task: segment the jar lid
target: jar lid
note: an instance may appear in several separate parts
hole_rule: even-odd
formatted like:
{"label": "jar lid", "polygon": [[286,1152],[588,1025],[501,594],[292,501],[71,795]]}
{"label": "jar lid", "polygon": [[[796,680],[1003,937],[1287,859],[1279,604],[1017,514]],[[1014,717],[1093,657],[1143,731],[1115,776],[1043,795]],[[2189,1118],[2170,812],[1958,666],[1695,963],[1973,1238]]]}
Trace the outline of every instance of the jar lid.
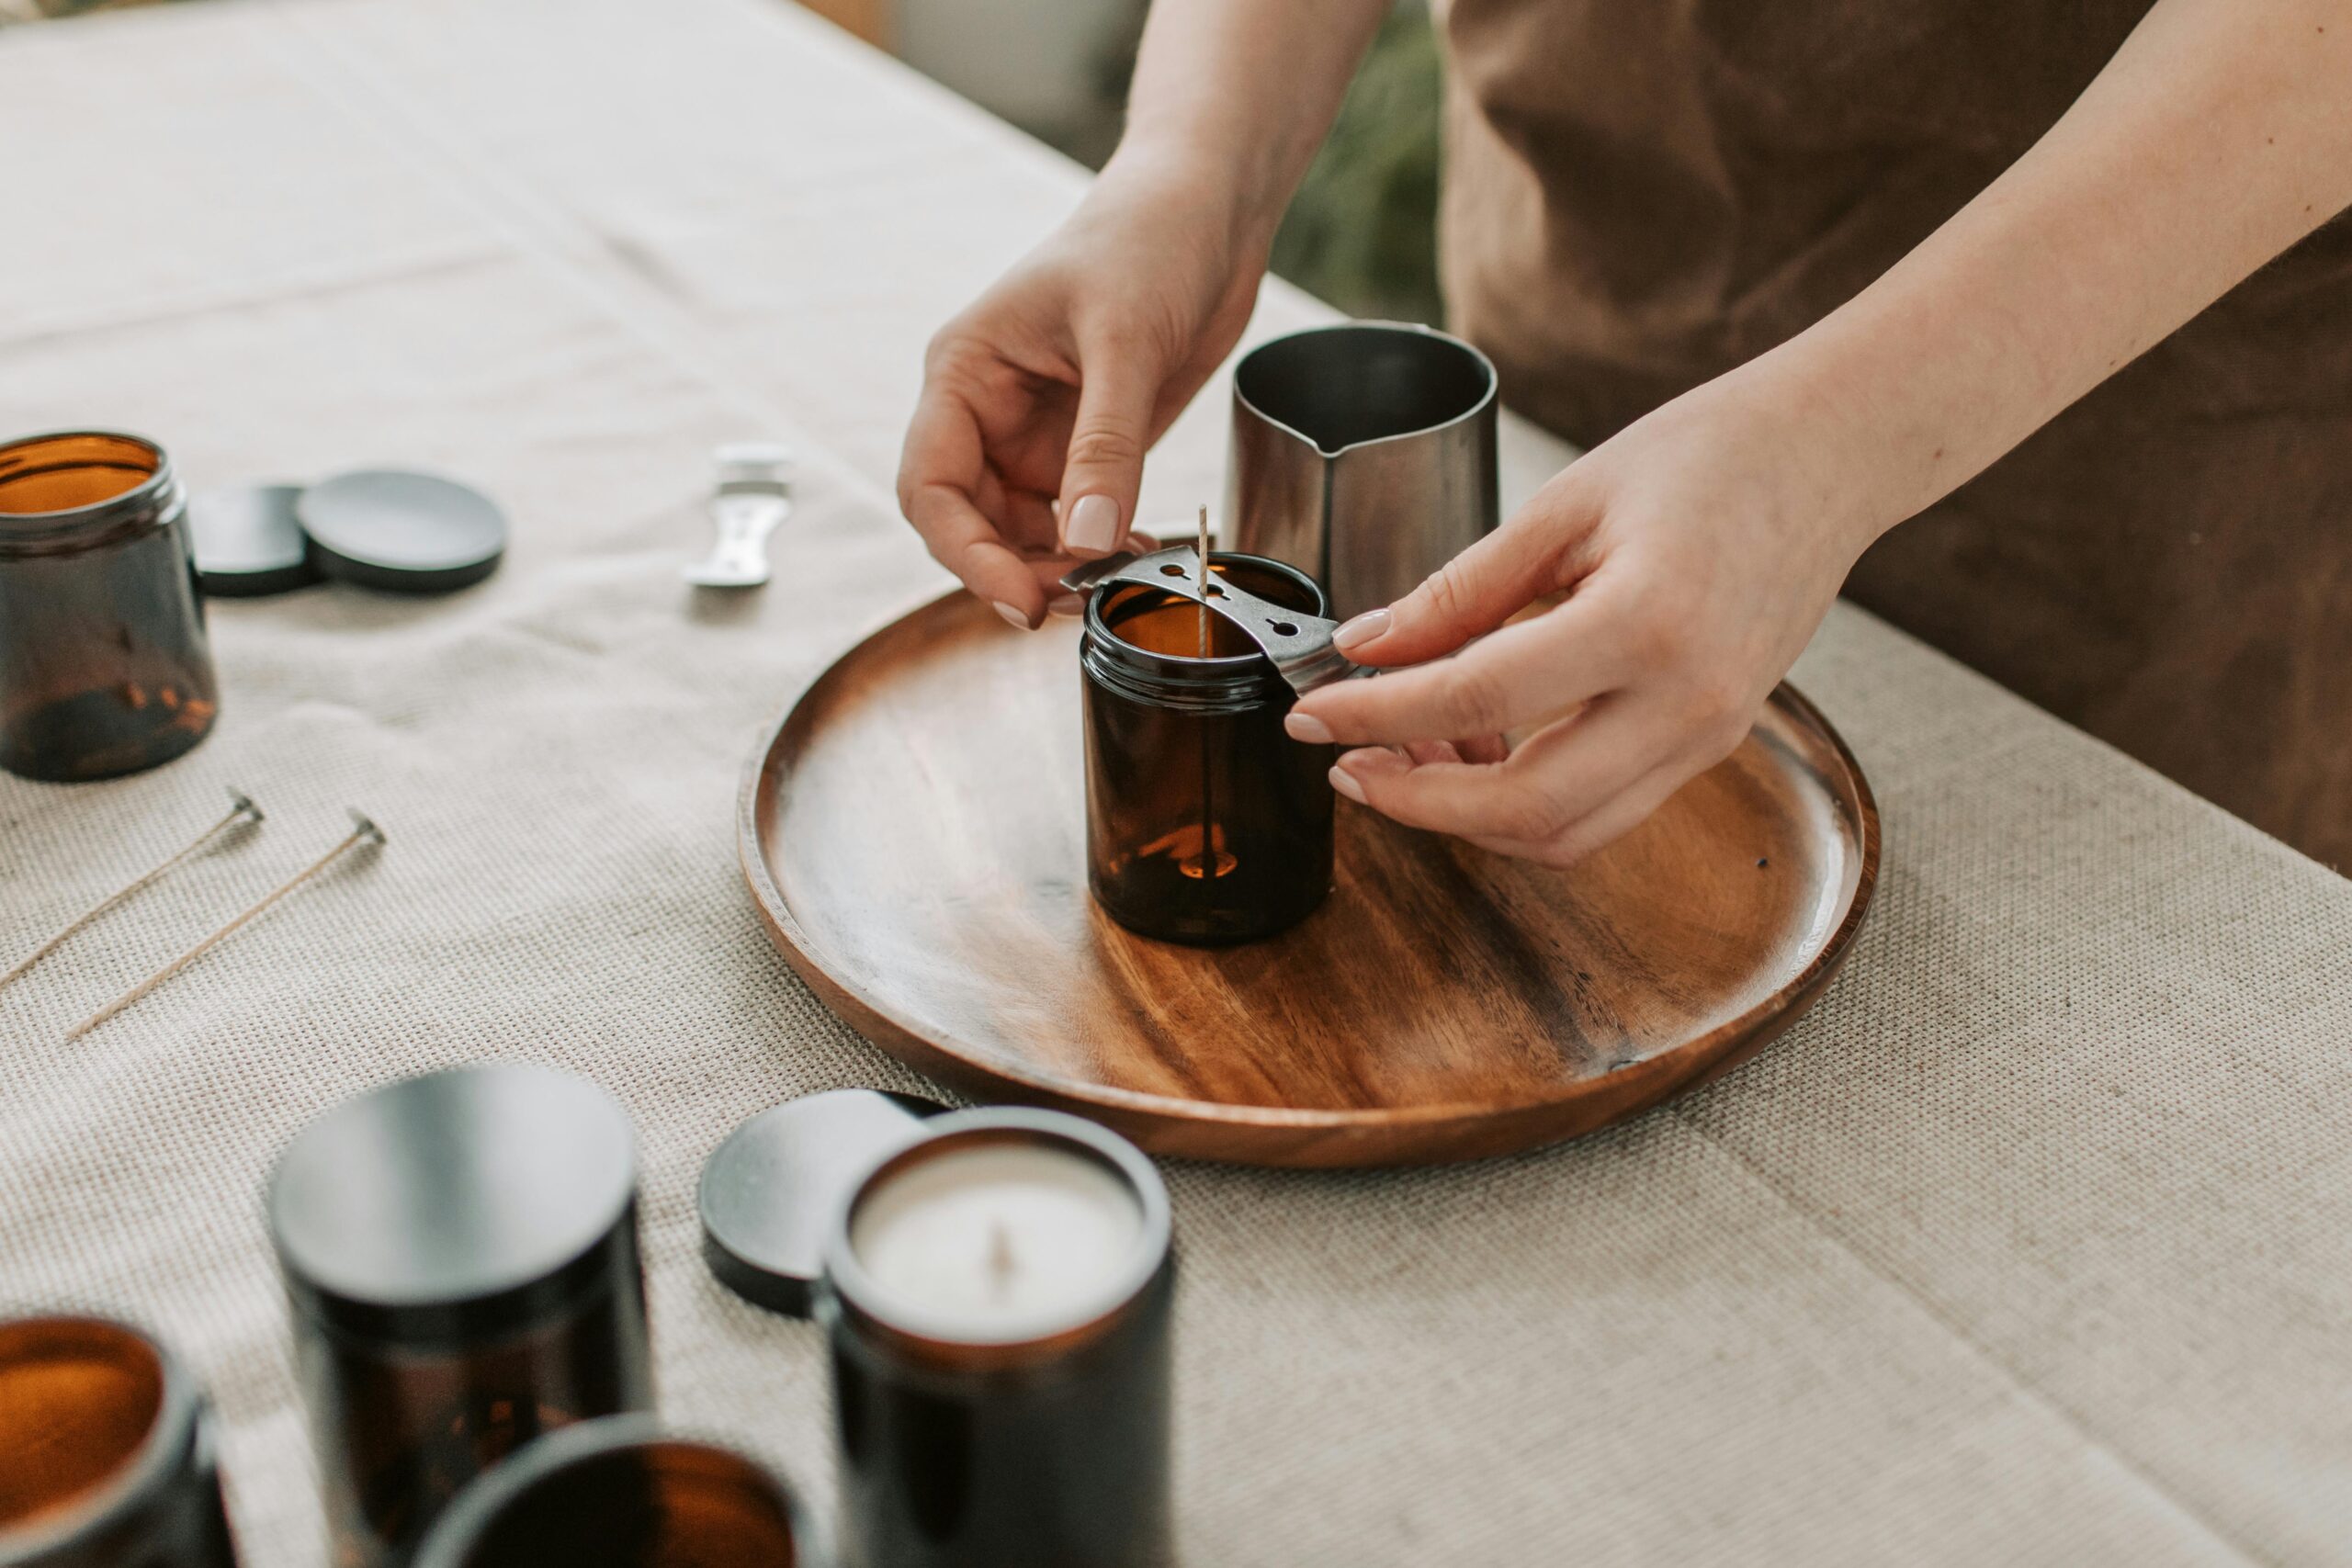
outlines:
{"label": "jar lid", "polygon": [[345,1101],[308,1122],[281,1156],[269,1183],[267,1216],[290,1296],[325,1321],[365,1335],[395,1338],[458,1337],[526,1324],[601,1285],[619,1250],[633,1253],[636,1164],[630,1122],[620,1105],[598,1085],[555,1068],[524,1064],[486,1064],[409,1077]]}
{"label": "jar lid", "polygon": [[321,581],[294,508],[301,487],[289,485],[258,485],[207,491],[190,497],[187,521],[198,581],[206,594],[216,597],[257,596],[286,592]]}
{"label": "jar lid", "polygon": [[427,473],[384,469],[346,472],[305,489],[295,502],[296,517],[313,546],[319,569],[332,578],[390,592],[421,593],[450,592],[484,579],[500,564],[509,531],[503,513],[487,495],[451,479]]}
{"label": "jar lid", "polygon": [[855,1088],[821,1092],[791,1100],[749,1118],[714,1152],[704,1167],[698,1191],[706,1263],[722,1284],[753,1304],[795,1316],[808,1315],[834,1210],[846,1199],[851,1183],[876,1161],[915,1137],[923,1121],[948,1109],[934,1100],[905,1094]]}

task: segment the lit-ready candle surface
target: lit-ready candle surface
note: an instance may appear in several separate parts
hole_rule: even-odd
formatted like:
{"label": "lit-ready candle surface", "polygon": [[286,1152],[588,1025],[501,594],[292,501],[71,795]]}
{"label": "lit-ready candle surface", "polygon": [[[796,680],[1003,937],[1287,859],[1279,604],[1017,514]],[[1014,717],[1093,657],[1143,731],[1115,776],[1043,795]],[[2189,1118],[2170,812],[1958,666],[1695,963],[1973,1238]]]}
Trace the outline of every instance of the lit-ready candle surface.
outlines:
{"label": "lit-ready candle surface", "polygon": [[1037,1337],[1076,1326],[1113,1308],[1134,1286],[1132,1272],[1145,1224],[1136,1196],[1117,1175],[1081,1155],[1029,1144],[982,1144],[950,1151],[902,1169],[868,1194],[851,1223],[851,1248],[891,1315],[910,1329],[939,1337],[999,1342]]}

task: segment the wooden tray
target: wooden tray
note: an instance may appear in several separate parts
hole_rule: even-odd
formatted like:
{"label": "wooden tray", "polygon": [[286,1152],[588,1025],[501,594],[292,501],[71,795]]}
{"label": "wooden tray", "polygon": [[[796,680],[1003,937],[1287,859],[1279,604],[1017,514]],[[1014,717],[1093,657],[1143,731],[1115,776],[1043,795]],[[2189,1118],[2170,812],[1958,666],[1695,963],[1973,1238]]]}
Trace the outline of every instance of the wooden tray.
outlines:
{"label": "wooden tray", "polygon": [[1589,1132],[1654,1105],[1736,1065],[1781,1031],[1827,984],[1863,918],[1875,883],[1880,829],[1869,786],[1844,743],[1804,697],[1783,685],[1737,753],[1684,788],[1636,832],[1567,873],[1528,865],[1397,826],[1341,800],[1336,890],[1304,925],[1272,941],[1219,951],[1135,938],[1093,908],[1085,882],[1076,622],[1021,634],[960,592],[907,614],[844,655],[805,692],[747,766],[738,810],[741,864],[773,940],[801,976],[841,1015],[885,1049],[980,1098],[1050,1105],[1097,1118],[1159,1153],[1267,1165],[1342,1166],[1444,1161],[1499,1154]]}

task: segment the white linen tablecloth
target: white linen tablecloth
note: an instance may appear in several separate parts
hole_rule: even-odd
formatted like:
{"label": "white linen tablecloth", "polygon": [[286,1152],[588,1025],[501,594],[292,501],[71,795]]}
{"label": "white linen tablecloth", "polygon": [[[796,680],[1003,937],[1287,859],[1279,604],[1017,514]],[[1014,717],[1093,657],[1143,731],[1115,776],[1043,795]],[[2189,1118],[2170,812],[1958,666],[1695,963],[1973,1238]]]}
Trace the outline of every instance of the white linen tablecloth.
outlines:
{"label": "white linen tablecloth", "polygon": [[[638,1122],[664,1413],[758,1447],[828,1505],[825,1380],[816,1330],[737,1303],[698,1262],[693,1186],[703,1156],[747,1113],[819,1087],[919,1082],[826,1014],[766,944],[736,873],[732,794],[763,719],[866,627],[943,587],[887,493],[927,333],[1070,207],[1080,173],[933,86],[775,0],[221,0],[0,33],[0,432],[96,423],[161,438],[195,485],[306,477],[378,461],[442,467],[498,495],[516,524],[504,568],[478,590],[413,603],[337,587],[210,608],[227,698],[219,733],[183,762],[120,783],[60,789],[0,778],[0,957],[9,957],[216,816],[224,783],[255,792],[271,816],[0,994],[0,1297],[93,1305],[150,1321],[192,1359],[226,1415],[232,1505],[253,1564],[315,1564],[322,1541],[258,1190],[275,1150],[320,1108],[394,1076],[485,1055],[560,1063],[617,1092]],[[1671,1108],[1578,1145],[1446,1171],[1311,1175],[1181,1166],[1180,1503],[1193,1563],[2352,1563],[2352,886],[1851,608],[1838,609],[1795,673],[1859,750],[1885,815],[1879,902],[1843,978],[1756,1063]],[[700,505],[715,442],[774,434],[801,447],[800,511],[775,544],[782,579],[759,595],[696,599],[675,570],[707,538]],[[390,846],[304,892],[117,1021],[69,1045],[62,1028],[334,840],[347,802],[381,819]],[[1147,522],[1215,497],[1223,459],[1223,385],[1205,392],[1152,463]],[[1320,309],[1270,286],[1254,331],[1297,325]],[[1515,493],[1561,455],[1514,426]]]}

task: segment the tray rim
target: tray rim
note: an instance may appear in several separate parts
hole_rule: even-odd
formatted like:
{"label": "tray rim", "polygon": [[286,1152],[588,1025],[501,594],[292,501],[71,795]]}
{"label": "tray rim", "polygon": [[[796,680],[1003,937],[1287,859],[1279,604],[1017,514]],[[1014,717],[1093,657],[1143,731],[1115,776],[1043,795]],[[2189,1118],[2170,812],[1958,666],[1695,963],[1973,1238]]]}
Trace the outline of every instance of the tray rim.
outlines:
{"label": "tray rim", "polygon": [[[1852,795],[1860,863],[1852,893],[1836,925],[1803,970],[1755,1007],[1667,1051],[1598,1078],[1567,1082],[1555,1091],[1501,1101],[1432,1101],[1400,1107],[1330,1109],[1233,1105],[1170,1097],[1052,1075],[967,1042],[943,1045],[886,1000],[832,974],[770,872],[762,847],[757,807],[764,777],[808,702],[870,643],[968,594],[957,586],[879,617],[796,687],[760,735],[740,774],[735,817],[739,867],[769,941],[820,1000],[867,1040],[911,1066],[972,1092],[1018,1090],[1043,1101],[1116,1118],[1141,1117],[1211,1129],[1248,1127],[1303,1134],[1389,1134],[1400,1128],[1545,1119],[1608,1091],[1611,1099],[1662,1077],[1686,1092],[1748,1060],[1807,1010],[1842,965],[1875,899],[1883,832],[1874,793],[1849,743],[1814,702],[1784,678],[1766,698],[1825,739]],[[1673,1088],[1656,1099],[1639,1096],[1632,1115],[1678,1092]],[[1580,1135],[1568,1131],[1519,1145],[1523,1147]],[[1400,1163],[1410,1156],[1349,1163]],[[1263,1164],[1332,1163],[1276,1158]],[[1589,1131],[1623,1118],[1607,1117]]]}

